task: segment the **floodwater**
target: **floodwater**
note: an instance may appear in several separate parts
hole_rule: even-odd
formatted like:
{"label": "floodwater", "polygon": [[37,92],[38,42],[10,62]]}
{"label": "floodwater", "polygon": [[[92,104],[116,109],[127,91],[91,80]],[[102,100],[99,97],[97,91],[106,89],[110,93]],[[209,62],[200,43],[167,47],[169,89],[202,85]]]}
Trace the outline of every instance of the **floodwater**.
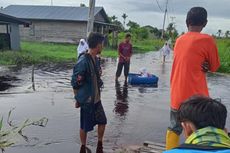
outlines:
{"label": "floodwater", "polygon": [[[28,142],[21,139],[17,142],[15,146],[6,149],[6,153],[78,153],[80,143],[78,129],[79,131],[79,109],[74,108],[74,102],[72,90],[70,84],[70,80],[73,64],[58,64],[56,65],[46,65],[36,66],[34,78],[35,82],[35,92],[32,87],[31,77],[32,67],[17,68],[19,67],[0,68],[0,76],[7,76],[1,85],[1,89],[4,85],[4,91],[0,91],[0,116],[3,115],[6,119],[9,110],[15,108],[12,114],[12,119],[14,124],[20,123],[28,118],[35,119],[43,117],[47,117],[49,121],[46,127],[29,127],[24,130],[23,134],[29,138]],[[146,140],[163,143],[165,142],[165,132],[169,123],[169,82],[172,60],[170,57],[166,63],[162,64],[157,53],[152,52],[145,54],[137,54],[132,57],[131,66],[131,72],[138,72],[141,67],[146,67],[148,71],[159,77],[158,88],[144,87],[133,87],[124,83],[124,78],[121,77],[119,83],[115,84],[114,77],[117,62],[113,59],[106,59],[103,63],[103,74],[104,88],[102,92],[102,102],[107,116],[108,122],[105,134],[104,143],[105,152],[114,152],[115,149],[131,145],[141,144]],[[230,80],[230,76],[217,74],[208,76],[210,95],[215,98],[220,98],[230,111],[230,98],[229,94]],[[97,134],[96,130],[88,134],[88,144],[93,153],[97,142]],[[229,112],[226,127],[230,129],[230,121]]]}

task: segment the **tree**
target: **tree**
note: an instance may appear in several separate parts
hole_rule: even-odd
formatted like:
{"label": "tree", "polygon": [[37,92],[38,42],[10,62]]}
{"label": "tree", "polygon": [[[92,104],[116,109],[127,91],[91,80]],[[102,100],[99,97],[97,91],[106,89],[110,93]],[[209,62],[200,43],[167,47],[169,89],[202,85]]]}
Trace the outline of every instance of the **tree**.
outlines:
{"label": "tree", "polygon": [[139,39],[148,39],[149,38],[149,34],[148,30],[144,27],[140,27],[142,28],[138,28],[138,32],[137,35]]}
{"label": "tree", "polygon": [[222,30],[220,28],[217,33],[218,34],[218,38],[220,38],[222,33]]}
{"label": "tree", "polygon": [[83,3],[80,3],[80,7],[85,7],[87,6]]}
{"label": "tree", "polygon": [[129,28],[129,30],[136,29],[140,27],[141,26],[137,23],[133,21],[128,20],[130,21],[127,23],[127,25]]}
{"label": "tree", "polygon": [[110,17],[109,18],[110,23],[111,23],[118,26],[118,30],[123,30],[124,29],[123,24],[119,21],[118,21],[116,16],[114,15]]}
{"label": "tree", "polygon": [[178,32],[175,28],[174,24],[173,23],[169,23],[169,24],[166,30],[167,36],[169,38],[174,39],[172,40],[176,39],[177,35],[178,37]]}
{"label": "tree", "polygon": [[112,22],[113,22],[118,18],[114,15],[112,16],[111,17]]}
{"label": "tree", "polygon": [[230,32],[228,29],[225,33],[225,37],[228,38],[229,38]]}
{"label": "tree", "polygon": [[125,26],[125,22],[127,17],[128,17],[125,12],[124,14],[123,12],[122,18],[124,19],[123,24],[124,28]]}

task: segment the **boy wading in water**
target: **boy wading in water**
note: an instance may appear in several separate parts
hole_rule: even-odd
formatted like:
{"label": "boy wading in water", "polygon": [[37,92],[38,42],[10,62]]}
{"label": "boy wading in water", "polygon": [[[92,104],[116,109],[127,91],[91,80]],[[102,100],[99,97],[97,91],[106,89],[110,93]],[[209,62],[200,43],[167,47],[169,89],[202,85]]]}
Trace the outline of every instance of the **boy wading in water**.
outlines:
{"label": "boy wading in water", "polygon": [[130,66],[130,59],[132,55],[132,44],[130,43],[131,37],[130,33],[126,34],[125,39],[124,41],[120,43],[118,48],[119,60],[117,67],[116,76],[115,81],[118,81],[119,76],[120,77],[123,67],[124,67],[124,71],[125,81],[126,83],[128,75]]}
{"label": "boy wading in water", "polygon": [[78,108],[80,107],[80,137],[82,145],[81,148],[80,153],[86,153],[86,146],[87,132],[92,131],[95,125],[98,125],[98,141],[96,153],[103,153],[103,147],[102,145],[105,128],[107,121],[101,101],[100,89],[103,84],[100,78],[99,70],[96,64],[96,55],[100,54],[103,48],[103,44],[104,38],[101,34],[97,33],[91,33],[88,39],[89,50],[88,53],[84,54],[78,59],[77,63],[74,68],[71,83],[74,91],[76,103],[75,102],[75,107]]}
{"label": "boy wading in water", "polygon": [[210,70],[210,71],[214,72],[219,68],[220,64],[217,47],[214,39],[210,35],[200,33],[207,23],[207,12],[204,8],[200,7],[192,7],[187,14],[186,25],[187,23],[188,32],[177,39],[175,44],[174,51],[174,59],[171,74],[171,81],[170,79],[171,89],[170,94],[171,98],[171,102],[170,121],[170,125],[167,131],[166,138],[166,149],[168,150],[177,147],[179,144],[179,136],[182,132],[182,128],[177,118],[178,110],[182,102],[192,96],[197,94],[207,96],[209,96],[207,84],[206,79],[206,72]]}

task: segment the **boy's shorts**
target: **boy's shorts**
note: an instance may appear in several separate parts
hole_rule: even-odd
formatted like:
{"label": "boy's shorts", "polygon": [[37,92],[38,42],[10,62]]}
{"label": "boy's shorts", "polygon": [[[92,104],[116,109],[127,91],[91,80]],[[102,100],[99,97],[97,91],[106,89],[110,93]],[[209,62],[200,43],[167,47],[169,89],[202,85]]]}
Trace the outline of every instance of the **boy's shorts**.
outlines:
{"label": "boy's shorts", "polygon": [[80,117],[80,128],[86,132],[92,131],[95,125],[105,125],[107,124],[107,120],[103,107],[101,103],[101,101],[100,101],[95,104],[94,105],[93,109],[90,111],[86,109],[81,108]]}
{"label": "boy's shorts", "polygon": [[171,109],[170,112],[170,126],[168,128],[169,130],[174,132],[178,135],[180,135],[181,134],[183,129],[182,128],[181,124],[178,120],[178,116],[177,118],[178,114],[178,111],[173,109]]}

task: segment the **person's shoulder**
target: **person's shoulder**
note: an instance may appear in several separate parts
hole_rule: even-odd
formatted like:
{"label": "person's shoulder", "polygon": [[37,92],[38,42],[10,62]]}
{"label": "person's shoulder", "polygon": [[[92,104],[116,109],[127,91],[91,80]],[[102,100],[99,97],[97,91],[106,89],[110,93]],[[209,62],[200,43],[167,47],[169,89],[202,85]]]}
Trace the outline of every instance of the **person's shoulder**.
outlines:
{"label": "person's shoulder", "polygon": [[183,40],[186,36],[186,34],[183,34],[179,36],[176,40],[177,42]]}
{"label": "person's shoulder", "polygon": [[87,55],[88,56],[86,52],[85,54],[82,54],[79,58],[78,57],[77,64],[81,63],[85,63],[87,59]]}
{"label": "person's shoulder", "polygon": [[208,39],[213,40],[214,39],[213,36],[209,35],[210,34],[200,33],[200,37],[204,39]]}
{"label": "person's shoulder", "polygon": [[213,36],[209,35],[210,34],[200,33],[200,35],[197,40],[198,40],[203,43],[208,44],[211,46],[215,45],[216,43],[216,42]]}

